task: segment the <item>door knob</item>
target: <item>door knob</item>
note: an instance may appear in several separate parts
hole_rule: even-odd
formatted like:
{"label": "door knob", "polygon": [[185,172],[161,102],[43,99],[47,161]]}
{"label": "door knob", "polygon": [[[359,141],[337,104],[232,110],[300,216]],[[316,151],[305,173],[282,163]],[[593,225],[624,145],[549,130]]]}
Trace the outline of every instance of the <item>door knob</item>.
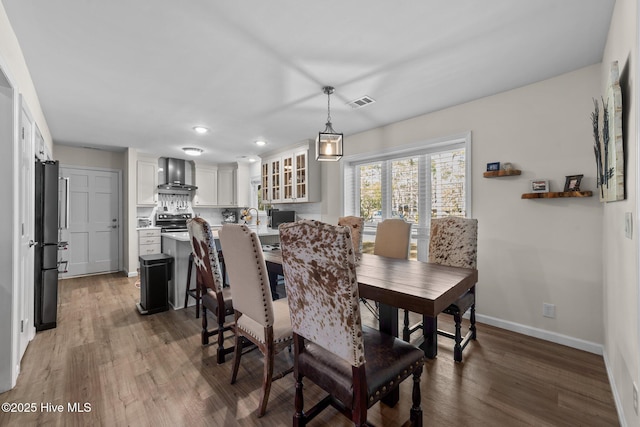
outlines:
{"label": "door knob", "polygon": [[29,247],[32,247],[38,244],[38,242],[31,240],[29,242]]}

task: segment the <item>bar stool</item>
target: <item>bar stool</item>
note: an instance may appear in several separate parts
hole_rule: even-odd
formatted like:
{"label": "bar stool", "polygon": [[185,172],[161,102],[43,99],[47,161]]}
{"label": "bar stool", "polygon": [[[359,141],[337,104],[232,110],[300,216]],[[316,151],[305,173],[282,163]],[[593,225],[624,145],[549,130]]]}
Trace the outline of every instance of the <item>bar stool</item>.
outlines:
{"label": "bar stool", "polygon": [[191,276],[193,265],[194,257],[193,253],[189,253],[189,259],[187,276],[185,296],[184,307],[186,310],[189,296],[195,299],[196,303],[196,318],[199,318],[200,312],[200,304],[201,294],[200,285],[196,278],[195,288],[189,288],[191,281]]}

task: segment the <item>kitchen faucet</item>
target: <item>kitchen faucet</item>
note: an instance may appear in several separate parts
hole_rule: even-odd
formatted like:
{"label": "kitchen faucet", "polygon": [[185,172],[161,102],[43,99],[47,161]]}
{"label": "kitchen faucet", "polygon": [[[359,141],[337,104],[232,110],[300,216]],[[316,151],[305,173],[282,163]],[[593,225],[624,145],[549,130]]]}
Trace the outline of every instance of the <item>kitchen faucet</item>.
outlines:
{"label": "kitchen faucet", "polygon": [[255,208],[250,208],[243,210],[242,214],[243,214],[245,220],[251,220],[251,216],[250,214],[252,210],[256,212],[256,226],[257,228],[260,224],[259,215],[259,211]]}

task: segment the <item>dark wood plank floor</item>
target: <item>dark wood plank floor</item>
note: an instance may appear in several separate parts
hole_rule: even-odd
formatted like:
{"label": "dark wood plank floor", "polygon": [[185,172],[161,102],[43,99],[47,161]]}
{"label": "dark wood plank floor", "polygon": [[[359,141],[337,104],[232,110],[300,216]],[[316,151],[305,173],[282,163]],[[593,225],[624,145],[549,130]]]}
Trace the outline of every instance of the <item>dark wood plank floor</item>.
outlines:
{"label": "dark wood plank floor", "polygon": [[[214,346],[200,346],[200,323],[195,318],[193,308],[144,316],[139,315],[135,307],[140,295],[134,281],[114,274],[60,281],[58,328],[38,333],[27,349],[16,388],[0,395],[0,402],[35,403],[38,409],[33,413],[0,413],[0,425],[97,426],[271,426],[291,424],[294,396],[294,381],[291,375],[274,383],[265,417],[258,419],[255,413],[260,396],[262,357],[256,350],[244,356],[236,385],[229,385],[231,363],[216,365]],[[440,338],[438,359],[427,362],[422,378],[422,403],[425,425],[436,426],[614,426],[619,424],[602,357],[485,325],[479,324],[478,341],[471,343],[464,352],[464,364],[454,364],[451,340]],[[401,400],[395,409],[378,404],[369,410],[369,421],[377,425],[399,426],[408,419],[410,402],[410,380],[401,385]],[[333,409],[327,409],[311,425],[349,426],[348,422]],[[304,388],[308,406],[324,394],[310,383]],[[292,364],[291,355],[285,351],[278,356],[276,370]],[[68,403],[90,404],[90,411],[69,414]],[[41,404],[64,405],[64,413],[43,412]],[[447,326],[446,316],[440,316],[440,325]]]}

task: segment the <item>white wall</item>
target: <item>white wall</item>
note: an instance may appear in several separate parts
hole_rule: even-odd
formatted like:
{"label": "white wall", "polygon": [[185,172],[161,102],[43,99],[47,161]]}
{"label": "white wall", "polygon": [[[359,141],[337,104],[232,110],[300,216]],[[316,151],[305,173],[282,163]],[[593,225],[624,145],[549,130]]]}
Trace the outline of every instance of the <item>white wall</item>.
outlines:
{"label": "white wall", "polygon": [[62,145],[58,144],[54,144],[52,153],[53,159],[58,160],[61,165],[95,168],[102,168],[118,170],[124,170],[125,160],[125,151],[112,151]]}
{"label": "white wall", "polygon": [[[529,191],[530,179],[549,178],[552,191],[562,191],[566,175],[585,174],[581,188],[595,191],[595,166],[593,155],[590,119],[593,97],[600,97],[600,68],[599,64],[535,84],[345,138],[345,155],[357,154],[472,131],[472,212],[479,222],[478,263],[479,274],[477,308],[480,320],[536,335],[540,332],[546,338],[599,353],[604,339],[602,315],[602,283],[601,240],[602,207],[597,197],[565,199],[523,200],[521,194]],[[327,190],[339,187],[339,164],[323,164],[323,221],[334,221],[340,213],[342,192]],[[521,176],[490,179],[482,178],[487,162],[510,162],[523,171]],[[542,302],[556,304],[557,318],[551,319],[542,316]]]}
{"label": "white wall", "polygon": [[[2,118],[0,122],[0,128],[4,129],[0,137],[5,164],[0,173],[3,186],[0,195],[13,208],[3,209],[4,224],[12,224],[0,233],[0,256],[3,261],[0,268],[3,278],[0,282],[0,352],[0,392],[14,387],[17,376],[17,360],[12,360],[17,344],[18,329],[17,324],[18,284],[18,265],[14,256],[18,251],[18,219],[17,208],[19,199],[17,185],[18,167],[17,148],[18,140],[14,132],[15,126],[11,119]],[[46,144],[51,148],[51,137],[32,81],[19,45],[5,12],[4,6],[0,2],[0,67],[10,80],[15,90],[11,96],[4,89],[0,96],[2,105],[0,115],[5,117],[12,112],[17,113],[17,101],[11,107],[11,103],[21,93],[27,106],[40,130]]]}
{"label": "white wall", "polygon": [[[623,104],[623,137],[626,154],[626,200],[604,204],[603,237],[602,247],[604,290],[605,355],[617,405],[627,426],[640,426],[640,419],[633,408],[632,393],[633,381],[640,386],[640,368],[639,293],[638,263],[639,251],[638,192],[638,150],[637,108],[638,96],[638,38],[638,2],[634,0],[617,0],[615,6],[601,68],[600,93],[606,96],[610,63],[616,59],[619,63]],[[625,238],[624,227],[624,212],[632,212],[635,232],[633,240]]]}

